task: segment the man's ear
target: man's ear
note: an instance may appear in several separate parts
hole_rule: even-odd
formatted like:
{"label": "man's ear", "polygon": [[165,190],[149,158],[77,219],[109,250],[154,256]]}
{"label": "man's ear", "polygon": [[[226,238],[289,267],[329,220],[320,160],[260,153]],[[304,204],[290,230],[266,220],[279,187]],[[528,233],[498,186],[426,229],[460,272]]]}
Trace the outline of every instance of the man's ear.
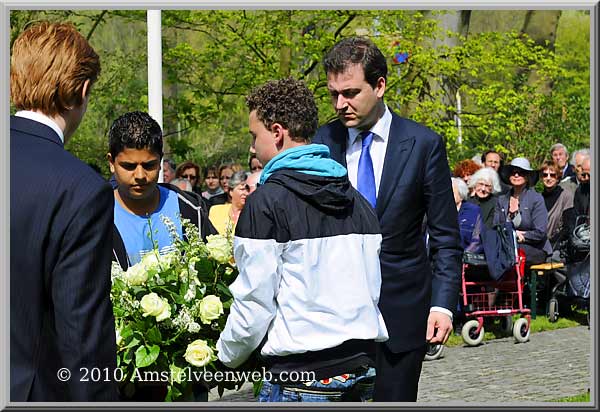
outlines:
{"label": "man's ear", "polygon": [[90,79],[86,79],[83,86],[82,91],[82,99],[84,99],[88,96],[91,89],[91,84]]}
{"label": "man's ear", "polygon": [[274,141],[275,144],[278,149],[281,149],[284,145],[284,140],[285,130],[281,124],[277,123],[273,123],[271,126],[271,132],[273,133]]}
{"label": "man's ear", "polygon": [[109,163],[109,166],[111,173],[115,174],[114,160],[112,157],[111,153],[107,153],[106,156],[107,159]]}
{"label": "man's ear", "polygon": [[380,77],[377,81],[375,89],[377,97],[381,99],[383,96],[385,92],[386,88],[386,80],[384,77]]}

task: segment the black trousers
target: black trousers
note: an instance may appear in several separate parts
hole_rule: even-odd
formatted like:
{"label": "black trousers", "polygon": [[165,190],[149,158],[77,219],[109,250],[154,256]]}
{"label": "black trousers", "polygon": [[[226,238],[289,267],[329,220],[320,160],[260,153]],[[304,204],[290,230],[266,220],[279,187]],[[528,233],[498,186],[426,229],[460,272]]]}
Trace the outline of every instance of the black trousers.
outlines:
{"label": "black trousers", "polygon": [[427,348],[426,344],[412,351],[398,353],[394,353],[383,343],[378,343],[376,351],[376,369],[377,373],[375,382],[374,395],[374,401],[379,402],[416,402],[417,398],[418,386],[422,365]]}

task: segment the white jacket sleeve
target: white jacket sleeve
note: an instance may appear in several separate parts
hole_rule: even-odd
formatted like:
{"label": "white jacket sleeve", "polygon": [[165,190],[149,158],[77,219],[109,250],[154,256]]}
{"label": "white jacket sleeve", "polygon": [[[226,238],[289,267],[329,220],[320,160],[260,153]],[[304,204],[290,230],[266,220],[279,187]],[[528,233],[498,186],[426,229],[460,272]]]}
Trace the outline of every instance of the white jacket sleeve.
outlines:
{"label": "white jacket sleeve", "polygon": [[285,244],[278,243],[272,239],[265,240],[242,238],[235,236],[234,241],[234,255],[240,274],[230,287],[234,299],[226,325],[217,343],[218,357],[225,365],[234,368],[244,363],[263,340],[276,313],[277,308],[276,301],[281,275],[282,255]]}

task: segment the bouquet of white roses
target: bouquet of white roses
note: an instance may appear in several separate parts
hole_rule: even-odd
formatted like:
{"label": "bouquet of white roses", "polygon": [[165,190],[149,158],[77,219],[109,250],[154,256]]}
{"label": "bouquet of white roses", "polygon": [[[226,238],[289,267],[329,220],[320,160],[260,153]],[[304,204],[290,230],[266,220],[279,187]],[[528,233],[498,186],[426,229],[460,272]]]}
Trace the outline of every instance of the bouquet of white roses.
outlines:
{"label": "bouquet of white roses", "polygon": [[238,273],[233,259],[231,238],[218,235],[208,236],[206,244],[201,240],[197,228],[185,220],[183,224],[186,240],[180,239],[172,222],[163,217],[174,241],[172,251],[160,254],[157,249],[143,256],[142,260],[124,271],[117,264],[113,264],[111,297],[116,327],[118,366],[120,370],[122,390],[126,397],[131,397],[141,381],[151,383],[165,389],[165,400],[194,400],[193,386],[206,370],[215,370],[216,353],[215,344],[225,324],[228,310],[233,300],[228,287],[235,279]]}

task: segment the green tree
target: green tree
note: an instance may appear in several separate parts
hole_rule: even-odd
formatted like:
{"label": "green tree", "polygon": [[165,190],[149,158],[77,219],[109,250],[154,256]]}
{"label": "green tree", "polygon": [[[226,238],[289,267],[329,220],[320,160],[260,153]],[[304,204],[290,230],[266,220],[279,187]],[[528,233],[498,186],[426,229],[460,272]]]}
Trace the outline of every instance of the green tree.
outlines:
{"label": "green tree", "polygon": [[[321,124],[334,118],[321,61],[325,53],[341,38],[358,34],[370,36],[389,59],[386,101],[395,111],[431,127],[445,138],[451,163],[491,147],[504,151],[510,157],[525,155],[535,163],[545,157],[547,149],[554,141],[561,141],[571,148],[589,145],[589,14],[578,11],[556,12],[547,27],[558,24],[553,50],[533,29],[541,12],[517,11],[319,10],[164,10],[162,14],[163,34],[164,132],[171,156],[178,162],[189,159],[203,165],[231,161],[246,163],[250,138],[248,133],[245,97],[251,89],[269,80],[289,75],[305,80],[316,96]],[[142,10],[113,10],[57,11],[11,11],[11,40],[31,21],[42,19],[67,20],[75,23],[101,55],[102,75],[94,87],[88,114],[67,148],[86,161],[98,164],[106,171],[106,134],[113,120],[126,111],[147,109],[146,12]],[[457,144],[456,91],[462,96],[462,145]],[[410,54],[408,62],[396,64],[391,59],[399,49]]]}

